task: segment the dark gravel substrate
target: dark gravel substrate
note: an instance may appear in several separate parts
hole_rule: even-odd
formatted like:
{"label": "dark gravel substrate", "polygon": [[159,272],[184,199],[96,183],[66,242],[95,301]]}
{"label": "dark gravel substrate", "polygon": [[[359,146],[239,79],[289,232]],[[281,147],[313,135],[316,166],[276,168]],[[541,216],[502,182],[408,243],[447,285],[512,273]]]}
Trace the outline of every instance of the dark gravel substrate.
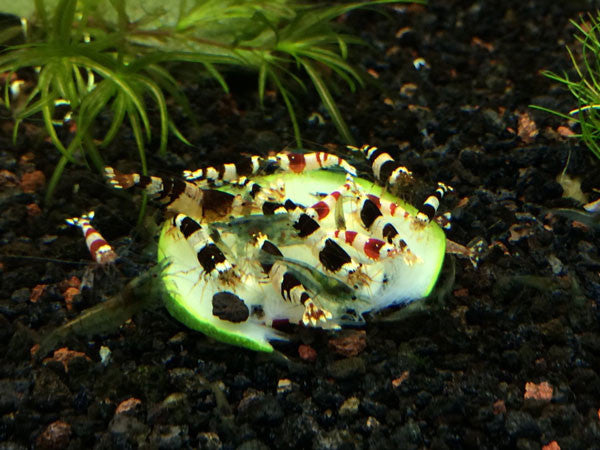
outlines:
{"label": "dark gravel substrate", "polygon": [[[600,298],[598,221],[585,224],[554,213],[557,208],[581,208],[577,201],[564,197],[556,178],[567,166],[568,175],[579,178],[585,194],[600,186],[600,166],[587,149],[557,133],[561,120],[527,108],[532,103],[568,111],[575,104],[566,92],[539,75],[542,69],[561,71],[570,67],[564,44],[573,43],[571,18],[598,5],[593,0],[431,1],[428,7],[401,8],[384,16],[372,12],[349,15],[345,22],[370,45],[354,52],[354,62],[379,75],[375,83],[353,95],[343,95],[339,103],[357,141],[393,149],[420,181],[405,196],[419,202],[437,179],[453,185],[456,194],[443,203],[455,215],[449,238],[464,244],[479,236],[494,244],[476,271],[467,260],[448,258],[444,278],[449,287],[425,308],[399,320],[371,317],[366,328],[366,348],[356,356],[343,356],[331,342],[336,333],[295,329],[296,341],[276,345],[285,357],[273,357],[216,343],[176,322],[163,308],[143,311],[118,330],[88,338],[70,335],[61,345],[77,352],[61,363],[58,356],[38,362],[30,354],[40,336],[120,289],[143,265],[147,238],[133,230],[138,211],[131,199],[108,188],[99,176],[71,166],[65,174],[52,207],[38,214],[33,204],[40,204],[43,192],[25,193],[3,171],[0,189],[0,253],[41,259],[2,258],[0,269],[0,448],[11,448],[269,448],[470,448],[577,449],[600,448],[600,339],[597,302]],[[266,116],[257,108],[254,77],[230,78],[233,94],[225,97],[217,86],[186,85],[200,119],[196,129],[180,118],[181,129],[198,148],[189,148],[172,141],[173,154],[163,159],[150,157],[151,172],[171,174],[209,162],[234,160],[240,151],[263,153],[293,142],[285,110],[280,102],[268,104]],[[67,279],[84,276],[85,265],[67,261],[89,261],[80,234],[63,226],[64,219],[90,209],[96,209],[97,225],[126,258],[116,271],[95,271],[94,287],[75,297],[70,311],[66,307]],[[20,176],[37,169],[49,177],[58,155],[32,127],[15,148],[9,142],[10,122],[2,123],[0,169]],[[133,137],[126,134],[106,154],[107,161],[123,169],[139,169]],[[312,149],[340,142],[332,125],[305,124],[303,134]],[[535,120],[538,136],[519,138],[519,117],[527,113]],[[302,98],[302,118],[319,109],[316,97]],[[299,345],[315,350],[315,361],[299,357]],[[48,285],[35,303],[30,300],[39,284]],[[101,346],[111,350],[109,362],[100,362]],[[413,60],[422,56],[428,65],[416,71]],[[550,390],[552,399],[532,398]]]}

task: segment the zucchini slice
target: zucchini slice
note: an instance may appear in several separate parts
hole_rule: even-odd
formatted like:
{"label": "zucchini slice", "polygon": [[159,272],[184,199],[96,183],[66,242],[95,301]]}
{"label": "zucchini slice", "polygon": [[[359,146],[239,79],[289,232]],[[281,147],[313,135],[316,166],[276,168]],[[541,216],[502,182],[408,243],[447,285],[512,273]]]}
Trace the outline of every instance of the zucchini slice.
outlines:
{"label": "zucchini slice", "polygon": [[[303,276],[310,279],[312,287],[317,287],[314,297],[333,312],[333,317],[323,328],[332,328],[344,323],[352,312],[360,321],[362,313],[385,308],[394,304],[405,304],[427,296],[434,287],[441,269],[445,252],[445,233],[436,223],[416,224],[417,208],[392,195],[383,188],[365,179],[354,178],[354,182],[365,192],[395,203],[408,213],[385,217],[398,231],[418,260],[415,264],[408,264],[401,256],[368,262],[365,266],[372,281],[357,287],[355,299],[350,299],[346,294],[337,296],[327,289],[328,281],[340,282],[321,268],[312,247],[293,235],[286,218],[256,214],[234,218],[228,223],[200,223],[219,235],[217,243],[240,275],[240,281],[231,285],[222,283],[203,274],[195,252],[178,230],[168,220],[162,227],[158,247],[158,260],[171,262],[162,273],[161,279],[167,293],[166,306],[171,315],[189,327],[224,342],[258,351],[273,352],[270,340],[286,338],[271,326],[276,321],[299,322],[303,309],[302,305],[292,305],[281,298],[280,292],[260,270],[257,250],[252,247],[250,233],[258,231],[265,233],[281,250],[291,269],[305,272]],[[288,173],[257,177],[252,180],[264,187],[281,179],[285,185],[285,196],[294,202],[308,207],[318,201],[318,196],[336,191],[345,181],[345,174],[333,171],[319,170],[298,174]],[[241,299],[248,311],[247,319],[242,321],[225,320],[214,313],[215,294],[226,292],[229,297]],[[342,197],[343,219],[346,229],[365,232],[351,200]],[[331,212],[321,223],[321,228],[334,230],[341,225]],[[232,186],[223,186],[222,191],[235,192]]]}

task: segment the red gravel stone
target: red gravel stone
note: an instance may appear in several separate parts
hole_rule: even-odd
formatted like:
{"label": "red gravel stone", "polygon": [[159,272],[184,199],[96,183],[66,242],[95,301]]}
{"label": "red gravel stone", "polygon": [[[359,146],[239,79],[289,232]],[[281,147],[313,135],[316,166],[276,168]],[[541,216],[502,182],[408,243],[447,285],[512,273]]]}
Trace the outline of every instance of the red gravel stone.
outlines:
{"label": "red gravel stone", "polygon": [[316,360],[317,354],[316,350],[314,350],[311,346],[307,345],[300,345],[298,348],[298,352],[301,359],[306,361],[313,362]]}
{"label": "red gravel stone", "polygon": [[342,336],[337,338],[331,339],[329,342],[329,347],[337,353],[346,357],[351,357],[356,356],[362,352],[366,347],[366,332],[363,330],[350,330]]}
{"label": "red gravel stone", "polygon": [[36,171],[26,173],[22,176],[21,181],[21,189],[26,193],[33,193],[41,189],[45,185],[46,181],[45,175],[39,170],[34,170]]}

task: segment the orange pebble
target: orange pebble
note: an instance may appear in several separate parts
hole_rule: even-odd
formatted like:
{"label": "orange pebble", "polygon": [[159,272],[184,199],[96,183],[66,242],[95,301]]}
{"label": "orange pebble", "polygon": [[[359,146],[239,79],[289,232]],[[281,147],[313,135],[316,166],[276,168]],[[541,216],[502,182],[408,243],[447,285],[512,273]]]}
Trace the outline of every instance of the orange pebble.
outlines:
{"label": "orange pebble", "polygon": [[538,384],[531,382],[527,382],[525,387],[524,399],[533,399],[538,400],[549,401],[552,399],[553,391],[553,387],[549,383],[544,381]]}
{"label": "orange pebble", "polygon": [[65,299],[66,306],[69,311],[73,308],[72,303],[73,305],[73,298],[80,293],[79,289],[75,287],[69,287],[64,291],[63,295]]}
{"label": "orange pebble", "polygon": [[41,170],[34,170],[36,171],[26,173],[22,176],[21,181],[21,189],[26,193],[33,193],[40,189],[45,185],[46,181],[45,176]]}
{"label": "orange pebble", "polygon": [[140,400],[136,398],[132,397],[126,400],[125,400],[118,405],[115,412],[115,415],[123,413],[126,413],[135,409],[142,403],[141,400]]}
{"label": "orange pebble", "polygon": [[47,286],[47,284],[38,284],[33,288],[30,296],[30,300],[32,303],[36,303],[40,298],[43,294]]}
{"label": "orange pebble", "polygon": [[90,361],[92,360],[88,357],[85,353],[71,350],[66,347],[64,347],[57,350],[55,350],[52,357],[44,359],[44,363],[45,362],[52,360],[62,363],[66,372],[68,372],[68,365],[71,360],[77,357],[82,357]]}
{"label": "orange pebble", "polygon": [[392,386],[395,388],[397,388],[409,377],[410,373],[408,370],[406,370],[397,378],[392,380]]}

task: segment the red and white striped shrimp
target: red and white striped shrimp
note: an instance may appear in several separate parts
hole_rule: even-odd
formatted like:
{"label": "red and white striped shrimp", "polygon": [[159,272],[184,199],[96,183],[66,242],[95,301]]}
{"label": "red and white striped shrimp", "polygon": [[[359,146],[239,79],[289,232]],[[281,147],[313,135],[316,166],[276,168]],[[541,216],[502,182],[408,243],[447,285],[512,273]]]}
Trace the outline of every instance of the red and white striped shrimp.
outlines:
{"label": "red and white striped shrimp", "polygon": [[332,210],[334,210],[337,202],[341,196],[354,189],[354,186],[352,182],[352,177],[348,174],[344,185],[324,197],[319,201],[306,209],[306,213],[312,218],[316,220],[321,221],[327,217]]}
{"label": "red and white striped shrimp", "polygon": [[410,215],[407,210],[400,205],[396,203],[389,201],[383,199],[375,195],[371,194],[367,194],[366,197],[370,200],[379,208],[383,215],[388,216],[397,217],[401,217],[407,219]]}
{"label": "red and white striped shrimp", "polygon": [[286,153],[282,152],[272,157],[269,157],[268,160],[276,163],[279,168],[284,171],[291,171],[298,174],[307,171],[333,167],[342,167],[348,173],[356,177],[357,172],[355,168],[342,158],[332,154],[324,152],[316,152],[304,154],[302,153]]}
{"label": "red and white striped shrimp", "polygon": [[371,260],[378,260],[396,256],[399,252],[395,247],[379,239],[372,238],[364,234],[349,230],[336,230],[327,232],[327,235],[339,239],[348,244]]}
{"label": "red and white striped shrimp", "polygon": [[94,227],[90,223],[94,216],[94,211],[91,211],[79,217],[75,217],[66,219],[67,224],[80,227],[85,237],[86,243],[92,257],[95,261],[101,265],[111,264],[117,260],[118,256],[112,247]]}
{"label": "red and white striped shrimp", "polygon": [[378,207],[378,196],[373,199],[367,196],[362,196],[356,212],[361,222],[365,229],[378,238],[394,246],[403,257],[407,264],[411,265],[419,261],[418,257],[409,249],[407,244],[393,224],[389,222]]}

